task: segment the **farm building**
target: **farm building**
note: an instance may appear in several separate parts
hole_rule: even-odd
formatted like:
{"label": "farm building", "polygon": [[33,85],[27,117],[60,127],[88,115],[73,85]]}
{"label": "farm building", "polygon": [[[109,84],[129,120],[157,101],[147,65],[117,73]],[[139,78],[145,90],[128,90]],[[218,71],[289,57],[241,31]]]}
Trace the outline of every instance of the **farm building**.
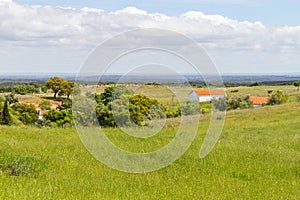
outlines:
{"label": "farm building", "polygon": [[254,107],[259,107],[268,103],[269,99],[269,97],[264,97],[250,96],[250,101],[252,101]]}
{"label": "farm building", "polygon": [[225,92],[223,90],[219,89],[214,89],[212,90],[206,89],[204,90],[195,90],[190,92],[189,95],[189,100],[195,102],[209,102],[213,99],[225,98]]}

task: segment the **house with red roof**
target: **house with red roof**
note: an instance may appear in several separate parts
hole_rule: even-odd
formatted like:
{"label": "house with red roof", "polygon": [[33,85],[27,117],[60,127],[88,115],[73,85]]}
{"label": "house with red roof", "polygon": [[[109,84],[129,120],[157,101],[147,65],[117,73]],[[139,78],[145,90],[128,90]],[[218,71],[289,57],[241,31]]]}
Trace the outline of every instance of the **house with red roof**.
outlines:
{"label": "house with red roof", "polygon": [[270,98],[268,97],[262,97],[254,96],[250,96],[250,101],[252,101],[254,107],[259,107],[267,104]]}
{"label": "house with red roof", "polygon": [[211,99],[215,99],[224,98],[226,96],[224,91],[220,89],[202,89],[198,90],[195,90],[190,92],[189,95],[189,100],[193,102],[209,102],[213,100]]}

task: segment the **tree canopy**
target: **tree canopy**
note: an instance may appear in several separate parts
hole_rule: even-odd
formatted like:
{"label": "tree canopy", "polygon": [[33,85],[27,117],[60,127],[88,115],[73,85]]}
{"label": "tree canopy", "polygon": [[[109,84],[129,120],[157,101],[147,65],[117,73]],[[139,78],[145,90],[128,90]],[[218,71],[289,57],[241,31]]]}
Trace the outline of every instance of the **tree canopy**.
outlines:
{"label": "tree canopy", "polygon": [[58,77],[52,77],[45,83],[47,84],[45,84],[47,88],[52,90],[54,93],[54,99],[56,99],[58,93],[63,94],[64,94],[65,91],[69,84],[68,81],[62,78]]}
{"label": "tree canopy", "polygon": [[296,82],[294,82],[294,86],[297,87],[298,92],[299,91],[300,83],[300,81]]}

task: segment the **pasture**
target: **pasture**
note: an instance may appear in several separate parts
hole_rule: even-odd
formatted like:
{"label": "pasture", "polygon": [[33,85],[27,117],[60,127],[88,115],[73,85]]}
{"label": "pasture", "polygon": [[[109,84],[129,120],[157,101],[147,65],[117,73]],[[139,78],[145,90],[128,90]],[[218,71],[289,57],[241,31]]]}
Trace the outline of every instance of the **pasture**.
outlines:
{"label": "pasture", "polygon": [[[256,109],[230,111],[227,115],[225,126],[219,141],[211,153],[202,160],[198,156],[200,148],[209,123],[209,115],[202,116],[201,122],[196,139],[184,155],[170,166],[157,171],[145,174],[130,174],[114,170],[99,162],[89,154],[81,142],[75,128],[45,128],[41,129],[30,127],[0,127],[0,199],[299,199],[300,177],[300,103],[293,102],[277,106],[269,106]],[[132,151],[149,151],[168,143],[174,135],[174,127],[169,126],[163,130],[165,134],[159,134],[157,138],[143,139],[139,140],[125,135],[117,129],[111,128],[106,130],[107,136],[118,145],[125,149]]]}

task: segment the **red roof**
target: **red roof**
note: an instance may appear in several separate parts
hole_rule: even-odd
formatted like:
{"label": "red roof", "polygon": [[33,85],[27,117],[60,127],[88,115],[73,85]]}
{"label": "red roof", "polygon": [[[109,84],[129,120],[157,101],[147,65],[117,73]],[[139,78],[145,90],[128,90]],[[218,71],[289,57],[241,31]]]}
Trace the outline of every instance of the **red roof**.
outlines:
{"label": "red roof", "polygon": [[269,97],[263,97],[251,96],[250,99],[254,105],[258,105],[267,104],[269,100]]}
{"label": "red roof", "polygon": [[225,92],[223,90],[217,89],[211,90],[205,89],[207,90],[195,90],[195,92],[199,95],[225,95]]}

